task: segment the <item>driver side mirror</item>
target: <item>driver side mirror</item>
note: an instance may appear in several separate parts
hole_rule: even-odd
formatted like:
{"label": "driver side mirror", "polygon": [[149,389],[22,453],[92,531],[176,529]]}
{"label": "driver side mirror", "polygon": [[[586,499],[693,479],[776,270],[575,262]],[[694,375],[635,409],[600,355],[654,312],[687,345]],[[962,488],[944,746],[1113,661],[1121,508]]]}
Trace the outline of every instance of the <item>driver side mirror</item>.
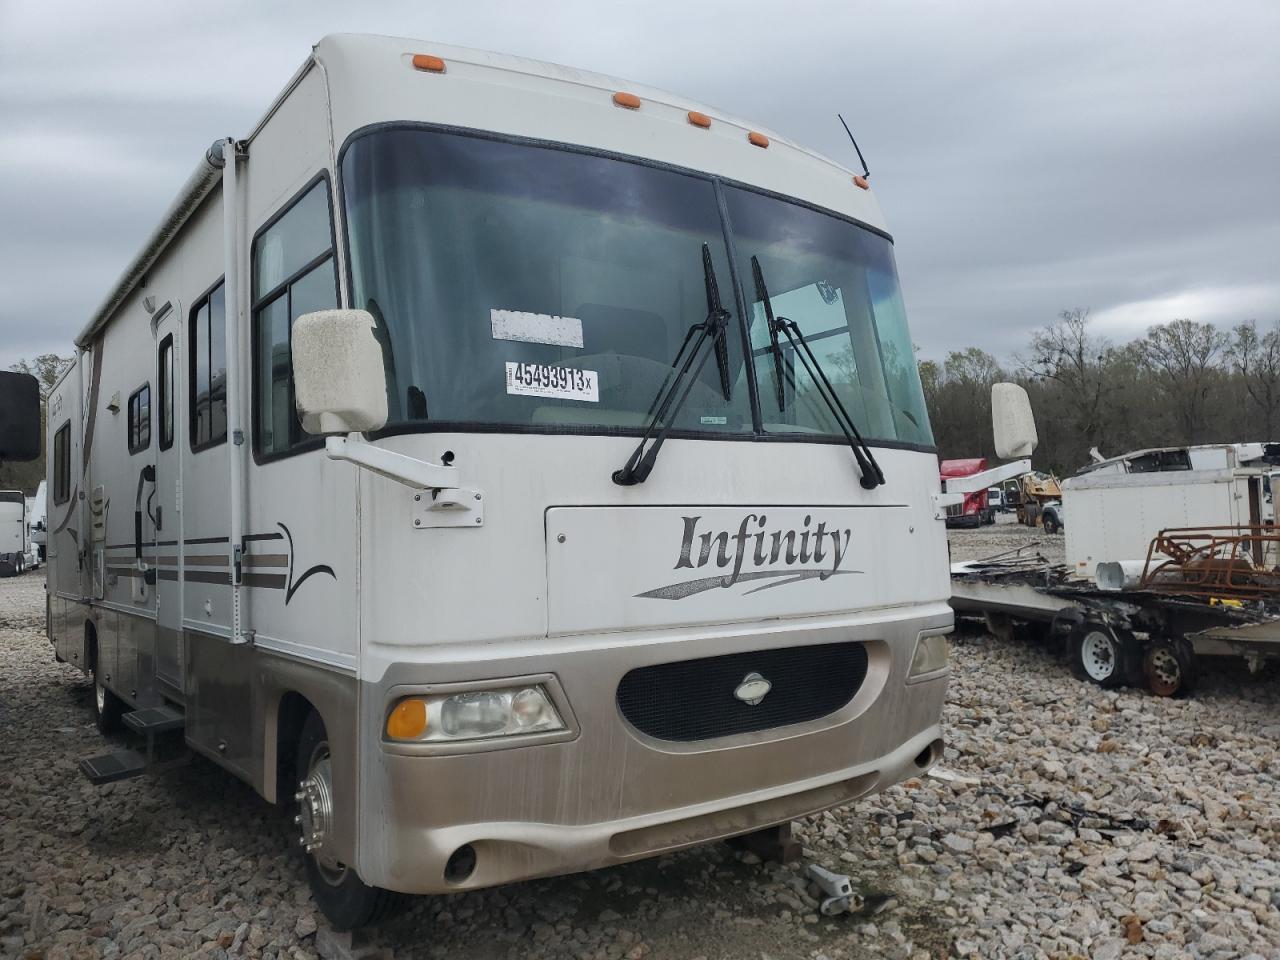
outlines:
{"label": "driver side mirror", "polygon": [[297,408],[306,433],[325,435],[372,431],[385,425],[388,414],[385,372],[381,348],[374,334],[375,322],[371,314],[362,310],[324,310],[299,316],[292,327],[292,362]]}
{"label": "driver side mirror", "polygon": [[40,435],[41,424],[39,383],[34,376],[24,373],[0,372],[0,463],[8,461],[32,461],[39,457],[41,448]]}
{"label": "driver side mirror", "polygon": [[1008,460],[1030,457],[1038,443],[1037,429],[1029,398],[1024,388],[1014,383],[1003,382],[992,384],[992,416],[995,448],[998,458]]}

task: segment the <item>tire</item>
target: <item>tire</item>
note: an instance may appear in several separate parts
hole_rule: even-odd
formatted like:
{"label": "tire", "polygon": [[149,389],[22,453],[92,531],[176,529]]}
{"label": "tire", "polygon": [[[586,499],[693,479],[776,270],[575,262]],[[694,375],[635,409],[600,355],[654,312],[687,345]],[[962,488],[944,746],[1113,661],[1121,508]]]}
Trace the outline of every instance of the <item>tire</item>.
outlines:
{"label": "tire", "polygon": [[1142,658],[1142,666],[1148,688],[1156,696],[1170,697],[1188,693],[1192,689],[1194,676],[1194,653],[1185,642],[1171,642],[1156,640],[1147,645]]}
{"label": "tire", "polygon": [[104,685],[99,669],[96,646],[92,654],[90,677],[94,688],[94,709],[96,726],[101,734],[106,735],[114,733],[120,729],[122,716],[125,711],[125,703]]}
{"label": "tire", "polygon": [[1103,624],[1086,621],[1077,627],[1072,634],[1069,647],[1072,668],[1077,677],[1106,688],[1119,687],[1128,677],[1129,644]]}
{"label": "tire", "polygon": [[1042,522],[1044,531],[1050,535],[1058,533],[1061,529],[1056,512],[1047,509],[1044,513]]}
{"label": "tire", "polygon": [[1013,642],[1015,633],[1015,626],[1012,619],[1007,613],[986,611],[984,615],[985,626],[990,635],[1006,643]]}
{"label": "tire", "polygon": [[[405,895],[367,885],[358,876],[353,868],[324,856],[322,840],[317,849],[303,852],[307,877],[312,895],[323,914],[337,931],[346,931],[388,919],[402,908],[408,899]],[[313,710],[307,717],[300,734],[296,756],[296,782],[299,793],[306,791],[308,783],[326,783],[331,775],[330,753],[325,726],[319,714]],[[299,801],[295,798],[296,820],[305,838],[317,825],[323,830],[325,813],[317,816],[318,802],[311,799]],[[324,794],[332,797],[332,786],[325,786]],[[328,810],[327,817],[332,820],[334,811]]]}

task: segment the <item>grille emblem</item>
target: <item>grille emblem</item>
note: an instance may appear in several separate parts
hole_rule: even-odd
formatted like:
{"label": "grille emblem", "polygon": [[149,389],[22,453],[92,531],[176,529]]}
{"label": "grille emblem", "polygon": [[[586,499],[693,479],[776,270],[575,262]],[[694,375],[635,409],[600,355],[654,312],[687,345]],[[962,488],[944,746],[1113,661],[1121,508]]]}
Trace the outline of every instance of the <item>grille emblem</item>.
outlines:
{"label": "grille emblem", "polygon": [[743,680],[734,691],[734,696],[746,704],[752,706],[759,704],[770,691],[772,687],[771,683],[756,672],[751,672],[745,676]]}

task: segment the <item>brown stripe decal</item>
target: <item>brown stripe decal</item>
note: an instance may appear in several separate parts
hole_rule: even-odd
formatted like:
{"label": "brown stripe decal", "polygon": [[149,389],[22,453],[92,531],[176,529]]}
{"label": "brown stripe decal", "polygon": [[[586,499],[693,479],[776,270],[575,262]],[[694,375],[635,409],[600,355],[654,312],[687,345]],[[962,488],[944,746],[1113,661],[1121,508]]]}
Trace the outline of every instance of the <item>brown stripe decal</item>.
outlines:
{"label": "brown stripe decal", "polygon": [[188,555],[185,559],[186,565],[200,566],[225,567],[229,565],[229,561],[226,556],[218,555]]}
{"label": "brown stripe decal", "polygon": [[176,570],[168,569],[161,569],[157,571],[158,579],[169,581],[178,581],[178,573]]}
{"label": "brown stripe decal", "polygon": [[286,575],[280,574],[246,573],[243,577],[243,582],[246,586],[270,589],[285,590],[287,583]]}
{"label": "brown stripe decal", "polygon": [[184,572],[184,580],[188,582],[196,582],[225,585],[230,586],[230,571],[221,572],[193,570],[189,570]]}
{"label": "brown stripe decal", "polygon": [[288,557],[284,554],[262,554],[258,555],[245,555],[244,562],[247,566],[260,567],[287,567],[288,563]]}

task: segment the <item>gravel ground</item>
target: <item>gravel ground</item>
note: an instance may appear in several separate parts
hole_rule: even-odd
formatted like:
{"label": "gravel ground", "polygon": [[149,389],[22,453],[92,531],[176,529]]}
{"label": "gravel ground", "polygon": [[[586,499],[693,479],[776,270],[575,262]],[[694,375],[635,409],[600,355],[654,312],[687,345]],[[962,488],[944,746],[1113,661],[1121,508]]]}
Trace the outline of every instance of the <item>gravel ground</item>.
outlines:
{"label": "gravel ground", "polygon": [[[1137,691],[1107,691],[1075,681],[1047,649],[1000,642],[965,624],[955,641],[945,766],[976,783],[927,778],[797,825],[809,859],[852,875],[869,904],[862,914],[820,918],[798,867],[758,866],[753,856],[716,845],[619,868],[471,894],[419,899],[407,914],[371,932],[371,955],[440,958],[673,958],[687,960],[985,957],[1280,958],[1280,770],[1276,677],[1251,677],[1233,666],[1206,671],[1193,700],[1161,700]],[[230,776],[203,760],[103,789],[79,778],[75,761],[102,748],[90,718],[90,686],[76,670],[55,663],[43,634],[43,579],[39,573],[0,582],[0,944],[3,958],[312,957],[328,955],[287,819]],[[955,553],[979,556],[1028,538],[1028,532],[1000,526],[954,534]]]}

